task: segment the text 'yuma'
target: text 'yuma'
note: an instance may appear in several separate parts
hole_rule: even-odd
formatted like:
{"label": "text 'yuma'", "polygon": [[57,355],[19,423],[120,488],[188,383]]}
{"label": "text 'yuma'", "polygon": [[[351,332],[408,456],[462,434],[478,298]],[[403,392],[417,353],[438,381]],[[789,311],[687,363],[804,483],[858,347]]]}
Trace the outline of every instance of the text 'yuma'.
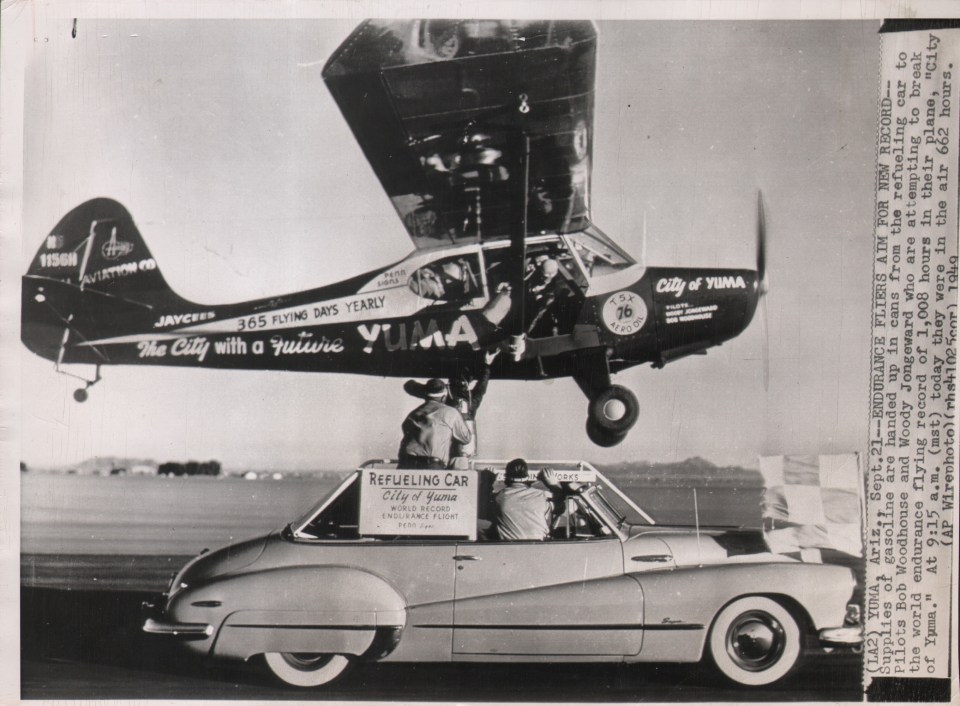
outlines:
{"label": "text 'yuma'", "polygon": [[172,356],[195,356],[198,362],[203,362],[210,346],[209,342],[204,336],[195,338],[184,338],[176,340],[173,344],[169,345],[155,341],[144,341],[137,344],[139,358],[162,358],[167,356],[168,352]]}
{"label": "text 'yuma'", "polygon": [[478,349],[478,336],[466,315],[461,315],[450,324],[449,331],[445,334],[441,331],[436,321],[432,318],[425,324],[418,320],[409,325],[405,322],[365,325],[358,325],[357,330],[365,341],[364,352],[371,353],[377,341],[382,338],[387,351],[407,350],[452,347],[465,342],[475,349]]}

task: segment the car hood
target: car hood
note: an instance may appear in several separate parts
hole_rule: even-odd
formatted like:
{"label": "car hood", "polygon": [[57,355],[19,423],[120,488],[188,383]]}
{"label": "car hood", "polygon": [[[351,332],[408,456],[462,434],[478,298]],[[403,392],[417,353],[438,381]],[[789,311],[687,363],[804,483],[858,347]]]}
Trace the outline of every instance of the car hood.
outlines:
{"label": "car hood", "polygon": [[239,571],[254,563],[262,554],[270,535],[266,535],[226,546],[216,550],[200,554],[183,567],[171,585],[171,593],[189,586],[193,587],[214,578]]}
{"label": "car hood", "polygon": [[[634,556],[651,558],[649,562],[660,568],[719,564],[781,561],[788,562],[797,561],[791,557],[770,553],[760,529],[710,527],[677,527],[659,526],[632,527],[626,546],[627,552]],[[635,559],[643,566],[644,562]]]}

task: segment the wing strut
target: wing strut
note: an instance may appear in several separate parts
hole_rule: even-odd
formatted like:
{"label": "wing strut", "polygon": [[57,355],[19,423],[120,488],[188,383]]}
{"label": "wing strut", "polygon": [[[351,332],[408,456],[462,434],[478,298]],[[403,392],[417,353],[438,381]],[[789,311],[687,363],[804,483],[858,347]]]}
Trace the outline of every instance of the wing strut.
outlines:
{"label": "wing strut", "polygon": [[526,237],[528,221],[529,195],[528,189],[530,152],[530,137],[522,130],[517,132],[518,148],[517,152],[520,156],[520,168],[522,177],[517,183],[515,207],[515,222],[511,232],[510,249],[510,261],[513,265],[512,274],[514,307],[513,318],[513,330],[509,332],[512,338],[510,348],[515,360],[519,361],[523,354],[525,348],[526,254]]}

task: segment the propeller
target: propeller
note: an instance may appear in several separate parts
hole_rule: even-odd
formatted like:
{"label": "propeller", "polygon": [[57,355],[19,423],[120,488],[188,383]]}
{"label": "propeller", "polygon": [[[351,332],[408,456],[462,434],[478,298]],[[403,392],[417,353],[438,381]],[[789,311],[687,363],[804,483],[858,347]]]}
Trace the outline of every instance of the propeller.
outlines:
{"label": "propeller", "polygon": [[757,238],[757,270],[759,285],[759,293],[761,297],[767,293],[769,286],[766,270],[766,240],[767,236],[765,212],[762,191],[758,191]]}
{"label": "propeller", "polygon": [[643,212],[642,231],[641,258],[641,262],[645,267],[647,264],[647,213],[645,208]]}
{"label": "propeller", "polygon": [[767,236],[766,221],[762,191],[758,190],[757,235],[757,264],[758,292],[761,322],[762,350],[762,378],[764,391],[768,391],[769,385],[769,338],[768,315],[766,300],[766,295],[769,290],[769,281],[766,270]]}

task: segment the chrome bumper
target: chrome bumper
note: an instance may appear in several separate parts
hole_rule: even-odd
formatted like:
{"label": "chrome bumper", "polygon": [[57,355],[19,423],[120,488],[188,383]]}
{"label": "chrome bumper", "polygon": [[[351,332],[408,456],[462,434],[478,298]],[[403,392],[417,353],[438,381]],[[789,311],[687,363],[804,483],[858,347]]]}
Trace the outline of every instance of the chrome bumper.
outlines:
{"label": "chrome bumper", "polygon": [[213,635],[214,629],[212,625],[200,623],[175,623],[165,622],[151,618],[147,618],[143,625],[143,631],[150,634],[164,635],[186,639],[202,639]]}
{"label": "chrome bumper", "polygon": [[826,646],[857,646],[862,644],[863,640],[863,629],[860,625],[831,628],[826,628],[819,631],[819,638],[821,643]]}

